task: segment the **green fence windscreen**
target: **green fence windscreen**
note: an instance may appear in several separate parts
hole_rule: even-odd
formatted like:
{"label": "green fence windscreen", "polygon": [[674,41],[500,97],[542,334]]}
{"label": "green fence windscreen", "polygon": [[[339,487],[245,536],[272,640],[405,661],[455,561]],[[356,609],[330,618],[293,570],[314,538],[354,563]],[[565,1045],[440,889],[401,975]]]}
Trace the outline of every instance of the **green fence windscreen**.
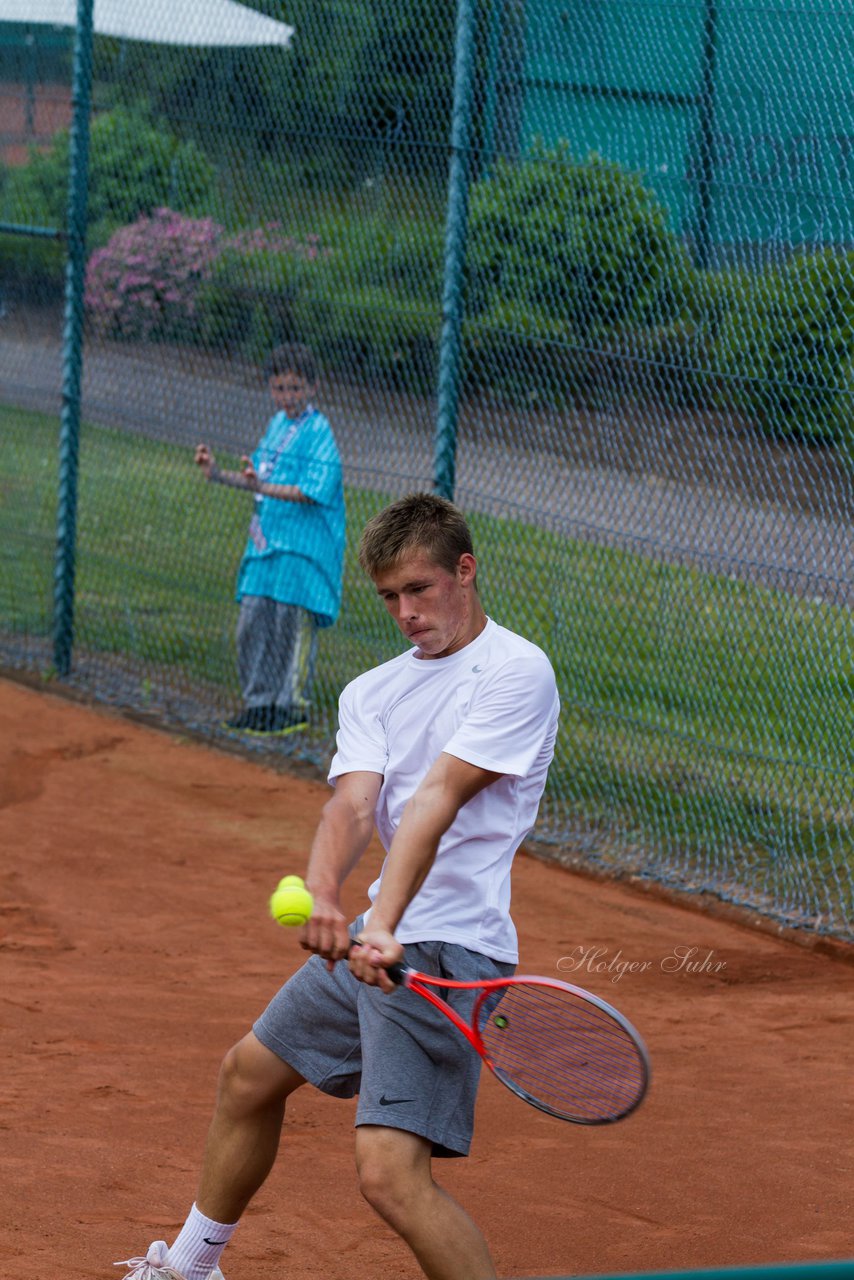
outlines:
{"label": "green fence windscreen", "polygon": [[528,8],[523,73],[523,138],[567,139],[579,158],[595,151],[631,170],[644,171],[650,186],[669,209],[675,226],[699,248],[724,259],[753,245],[783,252],[805,243],[848,242],[854,189],[854,135],[850,113],[850,70],[854,53],[849,15],[819,1],[790,0],[770,6],[747,6],[740,0],[688,0],[684,3],[608,0],[592,6],[580,0],[546,0]]}

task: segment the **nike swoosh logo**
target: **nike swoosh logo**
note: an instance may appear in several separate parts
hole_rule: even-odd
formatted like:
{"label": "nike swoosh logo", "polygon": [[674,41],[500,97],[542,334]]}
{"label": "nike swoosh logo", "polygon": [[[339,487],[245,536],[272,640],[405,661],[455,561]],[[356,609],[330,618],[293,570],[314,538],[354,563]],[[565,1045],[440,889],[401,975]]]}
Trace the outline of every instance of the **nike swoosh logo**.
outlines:
{"label": "nike swoosh logo", "polygon": [[473,673],[479,673],[483,670],[481,666],[476,664],[471,669]]}
{"label": "nike swoosh logo", "polygon": [[208,1244],[214,1246],[224,1245],[228,1243],[228,1241],[221,1241],[213,1240],[207,1237],[203,1237],[203,1241]]}
{"label": "nike swoosh logo", "polygon": [[384,1095],[380,1098],[379,1102],[381,1106],[395,1105],[398,1104],[416,1101],[414,1098],[405,1098],[389,1099]]}

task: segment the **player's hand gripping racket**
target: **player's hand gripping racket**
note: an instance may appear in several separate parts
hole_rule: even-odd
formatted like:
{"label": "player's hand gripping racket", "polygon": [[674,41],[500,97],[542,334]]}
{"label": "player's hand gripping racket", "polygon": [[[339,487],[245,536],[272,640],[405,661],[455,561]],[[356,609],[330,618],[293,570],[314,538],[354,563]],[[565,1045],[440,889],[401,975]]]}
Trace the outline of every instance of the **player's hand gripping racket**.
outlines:
{"label": "player's hand gripping racket", "polygon": [[[524,1101],[553,1116],[579,1124],[594,1125],[618,1121],[637,1109],[647,1090],[650,1076],[648,1053],[639,1035],[625,1017],[597,996],[559,980],[533,976],[519,976],[482,982],[458,981],[427,975],[398,964],[387,968],[390,979],[423,997],[450,1019],[501,1082]],[[469,1024],[431,988],[478,990]]]}

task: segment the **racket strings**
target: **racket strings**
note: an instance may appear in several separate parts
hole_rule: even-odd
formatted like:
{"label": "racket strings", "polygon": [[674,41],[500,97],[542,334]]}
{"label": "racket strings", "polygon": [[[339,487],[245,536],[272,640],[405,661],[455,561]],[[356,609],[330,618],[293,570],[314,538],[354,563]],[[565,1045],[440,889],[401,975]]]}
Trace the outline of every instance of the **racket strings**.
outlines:
{"label": "racket strings", "polygon": [[537,1105],[557,1115],[593,1123],[620,1118],[634,1108],[646,1089],[647,1071],[645,1059],[633,1037],[612,1012],[573,990],[532,983],[512,984],[491,996],[479,1009],[478,1028],[493,1069],[512,1089]]}

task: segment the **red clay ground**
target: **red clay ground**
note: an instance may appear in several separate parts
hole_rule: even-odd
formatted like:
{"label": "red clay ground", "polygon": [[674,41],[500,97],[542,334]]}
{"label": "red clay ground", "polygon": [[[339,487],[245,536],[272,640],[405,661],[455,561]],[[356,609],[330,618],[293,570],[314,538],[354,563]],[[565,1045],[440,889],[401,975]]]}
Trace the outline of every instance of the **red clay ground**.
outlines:
{"label": "red clay ground", "polygon": [[[302,959],[295,937],[266,919],[266,898],[281,874],[301,871],[326,788],[10,682],[0,680],[0,1008],[2,1019],[0,1274],[13,1280],[120,1276],[109,1264],[175,1232],[190,1203],[220,1057]],[[482,1222],[502,1275],[578,1274],[844,1257],[851,1253],[852,1194],[843,1135],[851,1133],[854,967],[758,933],[521,856],[517,863],[514,904],[523,944],[522,970],[564,975],[612,999],[640,1027],[648,1042],[655,1071],[651,1095],[638,1114],[614,1128],[583,1129],[552,1120],[522,1105],[491,1078],[484,1081],[473,1157],[439,1164],[439,1177]],[[223,1259],[227,1280],[414,1280],[418,1273],[406,1251],[360,1199],[351,1163],[353,1106],[304,1090],[293,1102],[279,1162]],[[349,892],[354,913],[380,859],[374,847]],[[695,972],[674,968],[677,948],[695,948]],[[621,979],[594,966],[634,963]],[[572,975],[566,957],[584,958]]]}

